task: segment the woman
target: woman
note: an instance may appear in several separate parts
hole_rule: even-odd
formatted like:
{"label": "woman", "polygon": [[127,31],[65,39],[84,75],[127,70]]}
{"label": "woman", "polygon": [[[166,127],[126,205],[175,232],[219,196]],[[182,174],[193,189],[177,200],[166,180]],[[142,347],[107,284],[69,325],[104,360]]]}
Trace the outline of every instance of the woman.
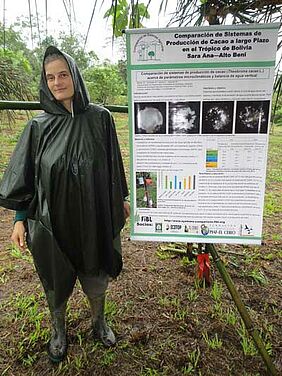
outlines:
{"label": "woman", "polygon": [[46,294],[52,320],[52,333],[48,348],[48,353],[51,360],[58,363],[66,356],[67,346],[65,320],[66,305],[77,278],[89,300],[92,314],[93,333],[107,346],[115,344],[115,336],[104,320],[105,291],[110,277],[116,278],[122,269],[122,262],[119,234],[129,213],[129,206],[125,199],[128,193],[125,177],[113,120],[109,112],[104,108],[90,104],[86,88],[76,64],[70,56],[60,51],[51,45],[45,52],[40,87],[40,103],[45,112],[38,115],[27,124],[13,154],[0,186],[0,205],[17,211],[12,239],[20,248],[24,248],[24,235],[32,253],[35,265]]}

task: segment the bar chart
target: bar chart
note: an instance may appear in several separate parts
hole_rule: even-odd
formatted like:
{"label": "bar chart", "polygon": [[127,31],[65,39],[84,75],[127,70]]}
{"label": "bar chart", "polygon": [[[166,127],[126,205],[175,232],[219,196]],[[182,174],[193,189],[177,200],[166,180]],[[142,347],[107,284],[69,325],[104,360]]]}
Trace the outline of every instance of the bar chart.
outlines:
{"label": "bar chart", "polygon": [[164,173],[162,172],[159,180],[160,184],[159,187],[161,190],[170,191],[188,191],[195,190],[196,188],[196,175],[190,175],[174,173]]}

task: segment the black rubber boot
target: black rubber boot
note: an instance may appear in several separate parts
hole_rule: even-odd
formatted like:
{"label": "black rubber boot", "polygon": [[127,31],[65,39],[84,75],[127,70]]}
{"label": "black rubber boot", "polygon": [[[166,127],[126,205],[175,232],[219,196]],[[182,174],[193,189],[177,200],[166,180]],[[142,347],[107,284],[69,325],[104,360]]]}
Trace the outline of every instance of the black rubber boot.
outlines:
{"label": "black rubber boot", "polygon": [[48,345],[48,350],[47,348],[49,359],[54,363],[58,363],[62,361],[65,357],[67,353],[66,324],[65,326],[66,303],[64,303],[60,308],[55,310],[51,312],[52,324],[52,330],[51,339]]}
{"label": "black rubber boot", "polygon": [[92,316],[92,321],[93,335],[95,339],[100,339],[104,346],[109,347],[115,345],[116,341],[115,335],[110,327],[106,323],[104,315],[105,303],[105,294],[97,297],[88,297],[90,304]]}

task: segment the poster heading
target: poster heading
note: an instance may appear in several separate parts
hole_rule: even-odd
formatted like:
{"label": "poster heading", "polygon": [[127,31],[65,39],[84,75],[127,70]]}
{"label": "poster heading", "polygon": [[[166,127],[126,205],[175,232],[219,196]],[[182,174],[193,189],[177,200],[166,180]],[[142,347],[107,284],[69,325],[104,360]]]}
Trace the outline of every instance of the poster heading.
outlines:
{"label": "poster heading", "polygon": [[161,28],[157,33],[157,29],[144,29],[132,34],[133,53],[131,57],[131,65],[135,65],[171,63],[196,62],[202,60],[205,62],[247,61],[268,60],[270,56],[275,56],[277,28],[275,24],[266,27],[263,25],[252,25],[247,30],[245,25],[235,26],[229,26],[227,30],[208,30],[212,27],[190,29],[192,28],[165,29],[165,33]]}

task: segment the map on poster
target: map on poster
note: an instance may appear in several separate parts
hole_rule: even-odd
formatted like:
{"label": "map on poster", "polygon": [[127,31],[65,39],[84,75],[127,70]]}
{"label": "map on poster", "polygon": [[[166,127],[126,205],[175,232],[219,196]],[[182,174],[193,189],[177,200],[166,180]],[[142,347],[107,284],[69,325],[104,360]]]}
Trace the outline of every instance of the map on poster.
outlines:
{"label": "map on poster", "polygon": [[248,25],[195,27],[191,28],[137,29],[126,31],[127,43],[130,139],[131,155],[131,238],[137,240],[215,243],[261,244],[270,111],[278,30],[279,24],[254,24]]}

